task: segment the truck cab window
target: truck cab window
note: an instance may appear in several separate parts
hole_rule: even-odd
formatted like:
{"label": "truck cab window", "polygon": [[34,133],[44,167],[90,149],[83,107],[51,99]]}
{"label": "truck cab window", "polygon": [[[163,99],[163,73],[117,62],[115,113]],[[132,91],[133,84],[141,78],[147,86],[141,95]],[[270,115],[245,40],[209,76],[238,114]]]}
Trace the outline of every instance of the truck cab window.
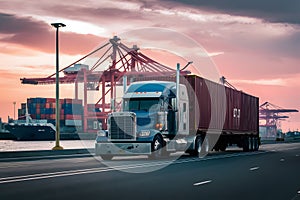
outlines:
{"label": "truck cab window", "polygon": [[137,99],[139,98],[136,98],[132,99],[125,99],[124,102],[124,111],[132,111],[130,112],[139,111],[146,111],[146,112],[150,110],[159,110],[160,107],[159,98],[145,98]]}

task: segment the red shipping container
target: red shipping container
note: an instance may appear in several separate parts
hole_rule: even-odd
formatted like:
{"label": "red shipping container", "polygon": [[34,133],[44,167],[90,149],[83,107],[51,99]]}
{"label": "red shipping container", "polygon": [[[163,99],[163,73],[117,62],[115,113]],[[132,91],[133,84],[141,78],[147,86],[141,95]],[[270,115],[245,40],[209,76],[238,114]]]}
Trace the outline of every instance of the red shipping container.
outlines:
{"label": "red shipping container", "polygon": [[65,114],[65,119],[68,120],[72,120],[73,119],[73,115],[67,114],[66,116]]}
{"label": "red shipping container", "polygon": [[46,101],[46,103],[55,103],[56,102],[55,98],[47,98]]}
{"label": "red shipping container", "polygon": [[64,98],[64,104],[72,104],[73,103],[73,99],[66,98],[65,100]]}
{"label": "red shipping container", "polygon": [[50,119],[56,119],[56,115],[54,114],[50,114],[49,120]]}
{"label": "red shipping container", "polygon": [[[228,133],[247,134],[251,133],[258,134],[258,112],[259,102],[258,98],[245,93],[208,80],[194,75],[188,75],[184,77],[180,77],[180,83],[186,85],[188,91],[189,101],[189,125],[191,134],[197,131],[217,130]],[[134,81],[148,81],[152,80],[163,81],[170,81],[175,82],[176,78],[175,76],[165,77],[167,76],[160,76],[156,77],[139,77]]]}
{"label": "red shipping container", "polygon": [[66,116],[65,114],[65,119],[68,120],[81,120],[82,118],[82,116],[80,115],[75,115],[67,114]]}

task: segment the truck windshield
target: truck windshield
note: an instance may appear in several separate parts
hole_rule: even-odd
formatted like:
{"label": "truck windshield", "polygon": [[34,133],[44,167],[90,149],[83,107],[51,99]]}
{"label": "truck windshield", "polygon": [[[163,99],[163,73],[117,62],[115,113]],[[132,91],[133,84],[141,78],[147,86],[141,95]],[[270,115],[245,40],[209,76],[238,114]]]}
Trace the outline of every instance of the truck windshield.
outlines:
{"label": "truck windshield", "polygon": [[150,110],[158,110],[159,108],[159,98],[144,98],[142,99],[125,99],[124,102],[124,111],[133,111],[131,112],[138,111],[144,111],[148,112]]}

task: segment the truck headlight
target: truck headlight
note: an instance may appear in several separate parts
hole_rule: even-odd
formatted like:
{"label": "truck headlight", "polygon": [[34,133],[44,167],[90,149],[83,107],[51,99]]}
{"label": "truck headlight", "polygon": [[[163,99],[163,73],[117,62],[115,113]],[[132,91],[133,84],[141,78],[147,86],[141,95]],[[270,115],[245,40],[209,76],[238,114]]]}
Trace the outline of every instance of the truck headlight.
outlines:
{"label": "truck headlight", "polygon": [[148,137],[150,135],[150,131],[148,130],[144,130],[140,131],[138,135],[141,137]]}

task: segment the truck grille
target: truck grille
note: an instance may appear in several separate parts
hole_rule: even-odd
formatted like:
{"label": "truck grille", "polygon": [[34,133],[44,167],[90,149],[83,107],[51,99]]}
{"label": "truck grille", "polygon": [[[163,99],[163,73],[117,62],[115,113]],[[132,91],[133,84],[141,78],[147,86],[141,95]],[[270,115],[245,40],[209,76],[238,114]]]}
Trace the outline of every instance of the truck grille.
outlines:
{"label": "truck grille", "polygon": [[114,140],[123,139],[131,140],[135,140],[136,136],[135,121],[135,116],[133,115],[128,115],[130,114],[126,115],[123,115],[113,116],[113,114],[110,118],[110,139]]}

